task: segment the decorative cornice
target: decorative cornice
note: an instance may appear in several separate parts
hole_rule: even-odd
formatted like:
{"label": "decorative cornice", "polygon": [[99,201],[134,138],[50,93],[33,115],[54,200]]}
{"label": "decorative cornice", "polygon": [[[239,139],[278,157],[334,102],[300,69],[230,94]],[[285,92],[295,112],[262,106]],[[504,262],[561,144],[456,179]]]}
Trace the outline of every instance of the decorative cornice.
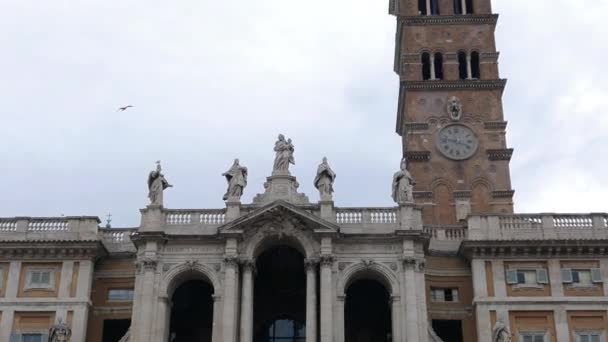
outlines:
{"label": "decorative cornice", "polygon": [[486,151],[488,155],[488,159],[492,161],[496,161],[503,160],[510,161],[511,158],[514,151],[514,149],[510,148],[512,149],[490,149],[486,150]]}
{"label": "decorative cornice", "polygon": [[437,90],[441,91],[452,90],[498,90],[503,91],[506,85],[507,81],[506,79],[498,79],[494,80],[437,80],[415,81],[401,81],[401,88],[406,91],[409,90],[424,90],[428,91]]}
{"label": "decorative cornice", "polygon": [[414,191],[413,193],[413,197],[416,199],[430,199],[433,197],[433,193],[430,191]]}
{"label": "decorative cornice", "polygon": [[459,252],[469,259],[474,258],[494,258],[517,259],[527,259],[535,257],[551,258],[552,257],[566,257],[570,258],[583,257],[606,257],[608,254],[608,240],[596,239],[598,240],[570,240],[544,239],[541,244],[539,240],[491,240],[477,241],[467,240],[462,243]]}
{"label": "decorative cornice", "polygon": [[405,151],[404,156],[408,162],[428,162],[430,159],[431,152],[429,151]]}
{"label": "decorative cornice", "polygon": [[454,191],[453,196],[454,194],[454,198],[459,199],[468,199],[472,197],[472,191]]}
{"label": "decorative cornice", "polygon": [[425,122],[410,122],[404,124],[404,129],[405,127],[406,132],[417,131],[424,131],[429,129],[429,124]]}
{"label": "decorative cornice", "polygon": [[496,25],[498,18],[498,14],[492,14],[488,15],[435,15],[403,16],[399,16],[398,21],[405,26],[415,26],[438,25]]}
{"label": "decorative cornice", "polygon": [[483,52],[485,53],[481,53],[481,61],[484,62],[498,62],[498,60],[500,53],[498,52]]}
{"label": "decorative cornice", "polygon": [[513,198],[515,191],[513,190],[496,190],[491,193],[493,198]]}
{"label": "decorative cornice", "polygon": [[505,130],[507,126],[508,122],[506,121],[492,121],[488,122],[484,122],[484,128],[488,130]]}
{"label": "decorative cornice", "polygon": [[106,250],[100,242],[95,240],[87,241],[0,241],[0,259],[43,259],[47,260],[66,259],[94,259],[107,254]]}

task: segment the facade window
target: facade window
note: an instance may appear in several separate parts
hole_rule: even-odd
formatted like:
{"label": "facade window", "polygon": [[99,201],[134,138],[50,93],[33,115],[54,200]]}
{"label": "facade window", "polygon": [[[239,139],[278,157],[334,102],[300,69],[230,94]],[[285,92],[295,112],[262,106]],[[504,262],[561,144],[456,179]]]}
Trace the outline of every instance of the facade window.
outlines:
{"label": "facade window", "polygon": [[595,284],[603,282],[601,271],[600,269],[595,268],[593,269],[562,269],[562,279],[563,283],[576,285],[581,286],[592,286]]}
{"label": "facade window", "polygon": [[306,340],[305,331],[305,324],[299,324],[295,321],[290,319],[279,319],[272,322],[268,329],[268,339],[265,339],[265,341],[272,342],[302,342]]}
{"label": "facade window", "polygon": [[466,52],[462,51],[461,50],[458,54],[459,72],[459,79],[464,80],[468,78],[468,60]]}
{"label": "facade window", "polygon": [[110,289],[108,292],[107,296],[107,300],[110,301],[132,301],[134,296],[134,290],[132,289]]}
{"label": "facade window", "polygon": [[431,290],[431,298],[433,302],[458,302],[459,300],[459,296],[458,289],[452,288],[434,288],[432,289]]}
{"label": "facade window", "polygon": [[584,332],[577,332],[576,335],[576,342],[603,342],[602,335],[602,333],[598,331],[588,331]]}
{"label": "facade window", "polygon": [[473,0],[453,0],[454,10],[454,14],[458,15],[467,14],[473,14]]}
{"label": "facade window", "polygon": [[547,335],[543,332],[535,332],[533,333],[520,333],[520,335],[519,342],[544,342],[546,341],[545,336]]}
{"label": "facade window", "polygon": [[420,15],[438,15],[440,14],[439,7],[439,0],[418,0],[418,10]]}
{"label": "facade window", "polygon": [[546,269],[525,269],[521,270],[507,270],[507,283],[511,285],[527,285],[548,284],[548,274]]}
{"label": "facade window", "polygon": [[471,54],[470,59],[471,73],[471,77],[474,79],[480,79],[480,57],[479,52],[475,51],[474,50]]}
{"label": "facade window", "polygon": [[50,289],[54,287],[54,271],[46,269],[29,269],[27,275],[27,284],[26,289]]}
{"label": "facade window", "polygon": [[422,76],[423,80],[443,80],[443,57],[442,53],[438,52],[432,54],[428,52],[423,52],[421,56],[422,70]]}
{"label": "facade window", "polygon": [[480,55],[478,51],[474,51],[469,54],[461,50],[458,54],[459,72],[459,76],[461,80],[469,79],[480,79]]}
{"label": "facade window", "polygon": [[427,51],[422,54],[421,60],[422,64],[422,74],[423,80],[430,80],[431,78],[431,60],[430,55]]}
{"label": "facade window", "polygon": [[442,80],[443,78],[443,56],[441,53],[437,52],[434,56],[434,63],[433,63],[435,71],[435,78],[433,79]]}

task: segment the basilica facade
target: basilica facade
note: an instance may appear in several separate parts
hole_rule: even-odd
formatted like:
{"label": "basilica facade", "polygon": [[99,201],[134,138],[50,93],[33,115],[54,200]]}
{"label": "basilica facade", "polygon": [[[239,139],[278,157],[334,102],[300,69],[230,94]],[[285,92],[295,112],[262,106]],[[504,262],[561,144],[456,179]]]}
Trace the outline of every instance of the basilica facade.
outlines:
{"label": "basilica facade", "polygon": [[403,160],[395,160],[395,175],[386,182],[395,203],[392,207],[345,208],[334,204],[333,184],[336,176],[327,158],[320,162],[314,182],[320,198],[315,202],[299,191],[297,177],[289,170],[294,161],[294,141],[280,134],[268,151],[276,156],[263,190],[249,204],[240,201],[247,184],[248,169],[236,159],[223,175],[226,181],[225,207],[213,209],[170,209],[162,196],[171,186],[159,163],[148,176],[149,204],[141,211],[141,224],[134,228],[102,227],[98,217],[0,217],[0,342],[119,342],[486,342],[606,342],[608,324],[608,214],[514,214],[509,162],[513,152],[506,143],[507,124],[501,104],[506,81],[500,78],[494,32],[498,18],[491,10],[491,0],[391,0],[389,11],[397,21],[394,67],[400,82],[396,130],[403,140]]}

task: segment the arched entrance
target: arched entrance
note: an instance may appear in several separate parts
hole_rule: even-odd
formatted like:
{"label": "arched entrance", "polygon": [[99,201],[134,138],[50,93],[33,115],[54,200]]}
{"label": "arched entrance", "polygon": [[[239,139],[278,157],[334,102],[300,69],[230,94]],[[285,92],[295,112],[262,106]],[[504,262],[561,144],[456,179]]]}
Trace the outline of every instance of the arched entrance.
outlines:
{"label": "arched entrance", "polygon": [[177,287],[172,296],[172,306],[170,322],[169,341],[174,342],[212,342],[213,316],[213,286],[204,280],[188,280]]}
{"label": "arched entrance", "polygon": [[350,284],[346,292],[345,315],[345,341],[352,342],[392,342],[392,337],[391,310],[389,300],[389,293],[384,285],[380,281],[369,279],[359,279]]}
{"label": "arched entrance", "polygon": [[306,276],[304,268],[304,256],[294,248],[286,246],[279,246],[270,248],[257,257],[256,265],[257,273],[254,284],[254,342],[305,342],[306,302]]}

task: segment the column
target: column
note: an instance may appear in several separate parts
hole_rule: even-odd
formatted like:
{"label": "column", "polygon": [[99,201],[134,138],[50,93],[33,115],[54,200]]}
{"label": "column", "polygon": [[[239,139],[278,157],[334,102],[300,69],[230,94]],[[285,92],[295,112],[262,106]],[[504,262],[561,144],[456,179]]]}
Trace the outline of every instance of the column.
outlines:
{"label": "column", "polygon": [[417,309],[416,286],[416,277],[415,272],[416,262],[416,258],[405,258],[403,261],[403,265],[405,272],[405,298],[406,320],[406,334],[408,342],[418,341],[418,314]]}
{"label": "column", "polygon": [[345,323],[344,319],[345,313],[345,303],[346,295],[341,295],[337,297],[336,308],[337,313],[336,314],[336,323],[335,321],[336,327],[336,342],[345,342]]}
{"label": "column", "polygon": [[3,307],[0,323],[0,341],[10,341],[10,337],[12,330],[14,315],[14,310],[11,310],[6,307]]}
{"label": "column", "polygon": [[414,272],[416,279],[416,294],[418,313],[418,326],[419,332],[418,341],[426,341],[428,336],[428,315],[426,303],[426,295],[425,276],[424,272],[426,265],[424,259],[418,259],[416,265],[415,272]]}
{"label": "column", "polygon": [[433,53],[431,52],[429,52],[430,62],[430,79],[432,80],[436,80],[435,61],[435,57]]}
{"label": "column", "polygon": [[236,312],[235,304],[236,296],[236,280],[237,268],[238,266],[236,257],[227,257],[224,261],[225,269],[223,313],[222,324],[223,342],[235,342],[235,334]]}
{"label": "column", "polygon": [[241,306],[240,335],[240,342],[252,342],[253,326],[253,276],[255,264],[252,260],[248,260],[243,263],[242,273],[243,272],[242,280],[243,279],[242,287]]}
{"label": "column", "polygon": [[153,338],[152,341],[163,342],[168,341],[169,337],[170,321],[171,305],[172,307],[171,301],[168,297],[164,296],[158,298],[157,307],[157,312],[156,323],[153,328],[152,333]]}
{"label": "column", "polygon": [[400,296],[391,296],[390,302],[391,306],[392,322],[392,342],[402,342],[403,340],[401,336],[401,332],[400,325],[401,321],[400,312]]}
{"label": "column", "polygon": [[467,12],[466,0],[461,0],[461,7],[462,11],[461,9],[463,15],[468,13]]}
{"label": "column", "polygon": [[[82,307],[75,308],[73,317],[72,326],[72,334],[71,341],[85,341],[86,337],[89,309],[87,305]],[[63,319],[67,320],[67,316]]]}
{"label": "column", "polygon": [[551,295],[553,298],[560,297],[564,297],[563,284],[561,278],[561,267],[560,260],[556,259],[548,259],[548,270],[549,280],[551,288]]}
{"label": "column", "polygon": [[485,305],[481,305],[477,304],[476,307],[477,329],[477,335],[479,341],[488,341],[492,340],[492,329],[489,308]]}
{"label": "column", "polygon": [[426,5],[427,15],[432,15],[431,10],[431,0],[426,0]]}
{"label": "column", "polygon": [[555,317],[556,335],[557,342],[570,342],[570,334],[568,322],[568,317],[567,312],[564,306],[560,304],[556,309],[554,313]]}
{"label": "column", "polygon": [[211,342],[221,342],[220,318],[221,306],[221,295],[212,295],[213,303],[213,315],[212,338]]}
{"label": "column", "polygon": [[473,280],[474,298],[483,298],[488,296],[486,280],[485,261],[479,259],[475,259],[471,261],[472,266]]}
{"label": "column", "polygon": [[317,304],[316,281],[317,265],[319,261],[313,260],[305,260],[306,280],[306,329],[306,342],[317,342]]}
{"label": "column", "polygon": [[471,59],[471,55],[470,53],[466,53],[466,57],[467,75],[467,79],[472,79],[472,74]]}
{"label": "column", "polygon": [[[154,323],[154,315],[156,311],[156,305],[157,301],[154,295],[154,282],[157,265],[157,261],[154,259],[147,258],[139,261],[139,267],[143,273],[142,288],[141,305],[138,309],[139,322],[138,341],[142,342],[145,341],[151,341],[151,334],[152,326]],[[79,280],[79,287],[76,293],[80,294],[81,289],[80,278]],[[85,271],[82,269],[80,275]]]}
{"label": "column", "polygon": [[321,255],[320,263],[321,267],[321,292],[320,296],[321,302],[320,306],[321,312],[320,318],[321,322],[320,336],[321,336],[320,342],[333,342],[333,314],[332,310],[333,300],[332,291],[333,293],[332,272],[332,268],[334,260],[334,256],[330,254]]}

